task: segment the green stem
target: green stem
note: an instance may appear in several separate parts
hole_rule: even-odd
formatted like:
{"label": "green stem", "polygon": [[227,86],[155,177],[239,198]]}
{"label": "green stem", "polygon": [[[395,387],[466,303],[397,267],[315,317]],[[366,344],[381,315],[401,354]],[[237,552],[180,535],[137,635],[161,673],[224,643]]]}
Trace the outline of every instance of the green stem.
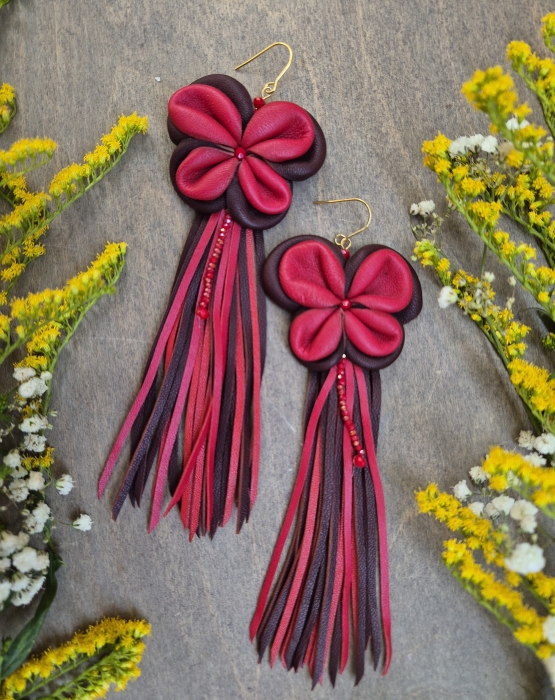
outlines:
{"label": "green stem", "polygon": [[484,246],[481,263],[480,279],[483,279],[483,277],[485,270],[486,260],[488,248],[484,243]]}
{"label": "green stem", "polygon": [[87,661],[90,658],[85,656],[81,656],[73,662],[67,664],[60,668],[59,672],[49,676],[45,679],[42,679],[34,684],[30,687],[26,688],[23,695],[18,695],[15,700],[23,700],[27,698],[38,690],[58,679],[64,675],[74,670]]}

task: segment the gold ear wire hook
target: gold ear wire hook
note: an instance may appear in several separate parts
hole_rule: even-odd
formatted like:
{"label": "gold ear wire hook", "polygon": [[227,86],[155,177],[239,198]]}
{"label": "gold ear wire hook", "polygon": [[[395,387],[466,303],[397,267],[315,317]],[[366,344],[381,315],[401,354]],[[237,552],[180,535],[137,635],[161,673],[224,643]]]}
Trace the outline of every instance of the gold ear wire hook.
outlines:
{"label": "gold ear wire hook", "polygon": [[315,204],[327,204],[343,202],[349,202],[356,201],[361,203],[366,207],[368,214],[368,218],[367,222],[363,227],[348,235],[345,235],[340,233],[335,236],[334,240],[335,244],[342,248],[344,250],[348,250],[351,246],[351,238],[367,229],[371,223],[372,215],[371,209],[367,202],[359,198],[341,198],[343,199],[319,200],[312,202]]}
{"label": "gold ear wire hook", "polygon": [[274,81],[271,81],[265,84],[261,92],[262,99],[266,100],[276,91],[279,80],[280,80],[291,65],[293,58],[293,53],[291,48],[286,42],[274,42],[253,56],[236,67],[235,70],[238,70],[254,60],[275,46],[285,46],[289,52],[289,58],[287,64]]}

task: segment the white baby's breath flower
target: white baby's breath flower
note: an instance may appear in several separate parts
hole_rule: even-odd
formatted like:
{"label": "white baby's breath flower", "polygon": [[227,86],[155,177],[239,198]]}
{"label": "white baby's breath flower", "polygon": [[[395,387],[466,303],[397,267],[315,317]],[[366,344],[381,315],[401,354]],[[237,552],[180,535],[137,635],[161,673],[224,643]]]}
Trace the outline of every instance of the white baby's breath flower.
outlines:
{"label": "white baby's breath flower", "polygon": [[454,289],[450,286],[444,286],[441,290],[438,298],[438,302],[439,306],[443,309],[447,308],[458,301],[458,296]]}
{"label": "white baby's breath flower", "polygon": [[555,616],[548,616],[544,621],[542,627],[544,636],[547,641],[551,644],[555,644]]}
{"label": "white baby's breath flower", "polygon": [[519,128],[519,123],[517,118],[516,117],[512,117],[506,121],[506,128],[511,131],[517,131]]}
{"label": "white baby's breath flower", "polygon": [[[516,285],[516,279],[513,275],[508,278],[508,282],[510,286],[515,287]],[[527,431],[530,432],[532,431]]]}
{"label": "white baby's breath flower", "polygon": [[29,494],[29,491],[26,485],[26,481],[22,479],[14,479],[9,485],[10,497],[16,502],[20,502],[25,501]]}
{"label": "white baby's breath flower", "polygon": [[458,500],[463,501],[473,494],[468,487],[465,480],[460,480],[453,488],[454,495]]}
{"label": "white baby's breath flower", "polygon": [[72,490],[74,486],[74,481],[70,474],[64,474],[55,482],[55,486],[60,495],[64,496],[68,494]]}
{"label": "white baby's breath flower", "polygon": [[10,583],[11,589],[14,593],[22,590],[26,588],[31,583],[31,579],[25,574],[21,573],[17,573],[11,578]]}
{"label": "white baby's breath flower", "polygon": [[511,555],[504,559],[505,566],[510,570],[523,575],[540,572],[545,567],[546,561],[541,547],[524,542],[517,544]]}
{"label": "white baby's breath flower", "polygon": [[46,442],[46,437],[32,433],[33,434],[26,434],[24,438],[24,445],[27,450],[34,452],[40,453],[44,451]]}
{"label": "white baby's breath flower", "polygon": [[74,520],[72,524],[74,528],[83,531],[87,531],[91,529],[93,522],[89,515],[85,514],[81,514],[79,517]]}
{"label": "white baby's breath flower", "polygon": [[424,200],[419,203],[419,212],[421,216],[427,216],[432,213],[435,209],[435,204],[433,200]]}
{"label": "white baby's breath flower", "polygon": [[410,209],[410,214],[415,216],[419,214],[420,212],[419,205],[415,203],[412,203]]}
{"label": "white baby's breath flower", "polygon": [[46,417],[36,414],[23,420],[19,427],[20,430],[25,433],[36,433],[40,431],[51,427]]}
{"label": "white baby's breath flower", "polygon": [[43,502],[36,507],[31,513],[27,514],[24,523],[25,530],[31,534],[37,534],[43,532],[46,521],[50,518],[50,509],[48,505]]}
{"label": "white baby's breath flower", "polygon": [[497,518],[500,514],[501,516],[501,511],[494,506],[491,502],[487,504],[486,505],[484,509],[484,514],[489,517],[493,519]]}
{"label": "white baby's breath flower", "polygon": [[514,503],[510,510],[510,517],[516,520],[520,520],[527,516],[534,516],[538,513],[538,508],[528,501],[523,499],[520,499]]}
{"label": "white baby's breath flower", "polygon": [[497,150],[498,142],[496,138],[492,135],[488,135],[488,136],[484,138],[481,144],[481,150],[485,152],[490,154],[494,154]]}
{"label": "white baby's breath flower", "polygon": [[518,438],[518,443],[520,447],[530,450],[533,450],[535,437],[532,431],[521,431]]}
{"label": "white baby's breath flower", "polygon": [[507,496],[502,495],[495,498],[491,501],[492,505],[501,513],[508,515],[516,500]]}
{"label": "white baby's breath flower", "polygon": [[9,569],[11,565],[11,560],[7,557],[4,557],[0,558],[0,573],[2,573]]}
{"label": "white baby's breath flower", "polygon": [[43,476],[41,472],[37,471],[31,471],[28,478],[26,483],[29,490],[32,491],[42,491],[45,487],[45,481]]}
{"label": "white baby's breath flower", "polygon": [[549,454],[553,454],[555,451],[555,435],[548,433],[544,433],[534,439],[534,449],[544,455]]}
{"label": "white baby's breath flower", "polygon": [[37,571],[43,571],[48,568],[49,560],[49,555],[45,552],[40,552],[33,548],[27,546],[12,556],[12,562],[14,567],[23,573],[27,573],[32,570]]}
{"label": "white baby's breath flower", "polygon": [[43,371],[40,376],[41,379],[46,382],[50,381],[52,378],[52,373],[48,371]]}
{"label": "white baby's breath flower", "polygon": [[484,503],[476,501],[471,503],[467,506],[475,515],[480,516],[481,516],[484,509]]}
{"label": "white baby's breath flower", "polygon": [[486,271],[486,272],[483,273],[483,279],[487,282],[491,284],[495,279],[495,277],[494,273]]}
{"label": "white baby's breath flower", "polygon": [[478,151],[482,146],[484,139],[483,134],[476,134],[469,137],[468,140],[468,146],[469,150]]}
{"label": "white baby's breath flower", "polygon": [[50,518],[51,511],[49,506],[44,502],[42,502],[33,509],[32,515],[38,520],[44,523]]}
{"label": "white baby's breath flower", "polygon": [[8,599],[11,593],[11,587],[9,581],[2,581],[0,584],[0,607]]}
{"label": "white baby's breath flower", "polygon": [[534,452],[524,456],[524,460],[530,464],[535,467],[543,467],[546,463],[546,459],[540,455]]}
{"label": "white baby's breath flower", "polygon": [[17,535],[15,535],[9,531],[6,530],[0,533],[0,556],[9,556],[15,552],[20,550],[27,545],[30,536],[21,532]]}
{"label": "white baby's breath flower", "polygon": [[20,466],[13,469],[10,475],[13,479],[23,479],[27,476],[28,472],[27,471],[23,466]]}
{"label": "white baby's breath flower", "polygon": [[38,377],[34,377],[21,384],[18,389],[18,392],[21,397],[25,399],[42,396],[46,392],[48,388],[44,380]]}
{"label": "white baby's breath flower", "polygon": [[11,602],[12,602],[14,606],[21,606],[29,604],[34,597],[38,592],[42,586],[45,580],[45,576],[39,576],[39,577],[32,579],[30,585],[23,591],[14,595]]}
{"label": "white baby's breath flower", "polygon": [[20,383],[24,382],[30,379],[36,375],[35,369],[28,367],[17,367],[14,369],[13,376],[19,384]]}
{"label": "white baby's breath flower", "polygon": [[520,520],[519,525],[521,530],[525,533],[530,534],[534,533],[537,527],[537,522],[535,517],[531,515],[526,515]]}
{"label": "white baby's breath flower", "polygon": [[484,483],[489,480],[489,476],[481,466],[476,466],[470,469],[469,474],[471,478],[475,483],[479,484]]}
{"label": "white baby's breath flower", "polygon": [[21,458],[18,450],[14,449],[4,456],[3,463],[10,468],[13,469],[21,466]]}
{"label": "white baby's breath flower", "polygon": [[452,158],[454,158],[459,155],[465,155],[466,151],[469,146],[469,137],[462,136],[452,141],[449,147],[449,153]]}

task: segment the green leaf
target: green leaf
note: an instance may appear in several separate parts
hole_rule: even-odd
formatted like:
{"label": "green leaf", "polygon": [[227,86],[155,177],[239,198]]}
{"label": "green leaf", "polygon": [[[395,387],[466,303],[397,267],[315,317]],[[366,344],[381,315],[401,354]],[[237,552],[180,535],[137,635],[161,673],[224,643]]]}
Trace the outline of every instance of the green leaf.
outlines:
{"label": "green leaf", "polygon": [[23,628],[13,641],[3,659],[0,671],[0,682],[16,671],[26,660],[30,654],[33,646],[45,620],[57,592],[57,582],[55,573],[63,562],[53,548],[49,552],[50,562],[44,592],[33,617]]}

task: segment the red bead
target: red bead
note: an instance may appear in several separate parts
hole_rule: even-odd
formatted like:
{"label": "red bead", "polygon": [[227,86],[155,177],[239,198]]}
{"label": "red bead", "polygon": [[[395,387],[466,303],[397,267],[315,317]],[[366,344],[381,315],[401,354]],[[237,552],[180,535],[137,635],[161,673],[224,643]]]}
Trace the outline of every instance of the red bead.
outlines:
{"label": "red bead", "polygon": [[350,254],[348,250],[341,248],[341,253],[347,260],[350,258]]}
{"label": "red bead", "polygon": [[255,108],[255,109],[259,109],[265,105],[265,100],[261,97],[257,97],[253,99],[253,104]]}
{"label": "red bead", "polygon": [[199,308],[196,313],[198,317],[204,320],[208,319],[209,315],[209,311],[207,309],[203,308]]}
{"label": "red bead", "polygon": [[366,466],[366,462],[365,458],[361,454],[357,454],[354,458],[353,462],[354,462],[355,466],[362,468]]}
{"label": "red bead", "polygon": [[237,159],[241,161],[245,158],[246,154],[246,150],[242,147],[241,148],[240,146],[235,149],[234,154]]}
{"label": "red bead", "polygon": [[355,426],[353,422],[351,421],[349,421],[346,426],[349,431],[354,430],[355,428]]}
{"label": "red bead", "polygon": [[352,303],[349,299],[345,299],[341,301],[341,307],[345,310],[351,309]]}
{"label": "red bead", "polygon": [[211,280],[212,279],[214,278],[214,274],[210,269],[206,274],[206,278]]}

